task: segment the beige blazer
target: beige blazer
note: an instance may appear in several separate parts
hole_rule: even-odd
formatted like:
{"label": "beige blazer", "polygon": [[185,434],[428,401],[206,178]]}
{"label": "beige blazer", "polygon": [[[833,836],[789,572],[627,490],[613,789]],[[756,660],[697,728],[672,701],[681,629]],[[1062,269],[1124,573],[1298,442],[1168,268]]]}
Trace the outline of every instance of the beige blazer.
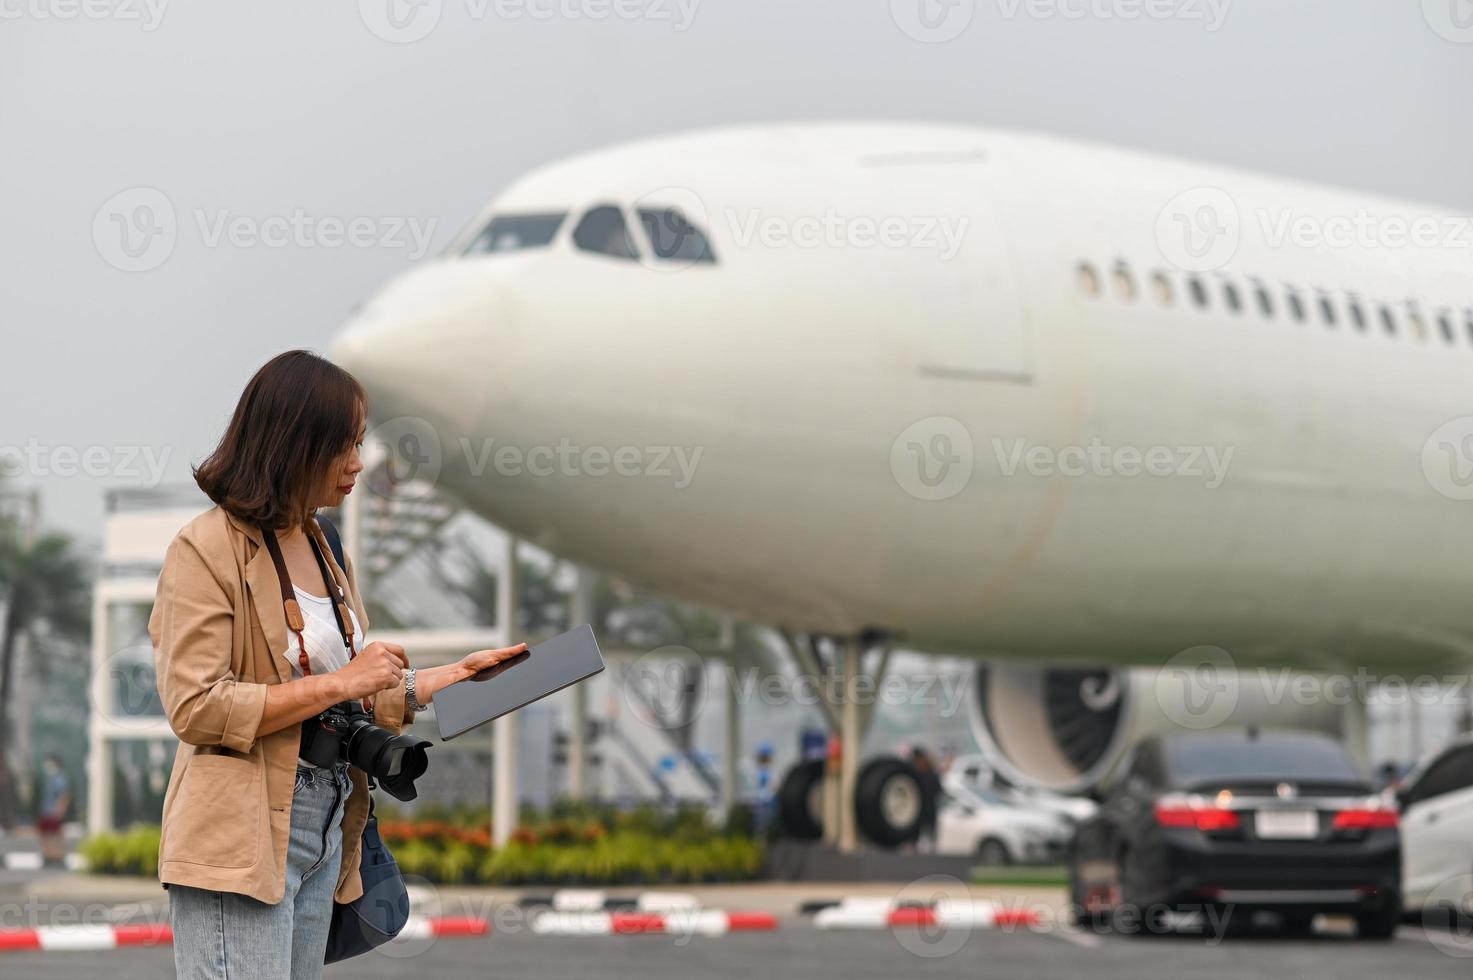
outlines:
{"label": "beige blazer", "polygon": [[[260,531],[216,506],[192,520],[177,534],[168,548],[149,622],[159,691],[170,726],[180,740],[163,807],[159,862],[159,881],[243,894],[274,905],[283,899],[291,811],[301,726],[297,723],[258,739],[255,733],[264,711],[267,686],[292,680],[291,664],[281,655],[290,639],[277,576]],[[342,822],[343,854],[334,901],[350,902],[363,894],[359,868],[361,836],[368,814],[367,776],[352,766],[352,789]],[[397,733],[411,719],[403,686],[373,697],[375,723]],[[353,565],[339,569],[316,522],[311,528],[365,633],[369,624],[357,589]]]}

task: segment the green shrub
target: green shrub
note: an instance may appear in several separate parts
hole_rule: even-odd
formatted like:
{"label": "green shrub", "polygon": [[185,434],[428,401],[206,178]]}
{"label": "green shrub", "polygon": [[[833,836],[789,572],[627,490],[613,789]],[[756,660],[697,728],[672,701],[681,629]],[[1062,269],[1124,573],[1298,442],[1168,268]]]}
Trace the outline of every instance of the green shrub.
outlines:
{"label": "green shrub", "polygon": [[481,856],[476,852],[485,850],[457,841],[446,843],[434,866],[437,873],[434,877],[441,883],[448,884],[474,883],[479,862]]}
{"label": "green shrub", "polygon": [[392,852],[402,872],[433,880],[437,878],[439,873],[438,858],[438,848],[427,840],[419,839],[396,845],[392,848]]}
{"label": "green shrub", "polygon": [[139,875],[152,877],[157,875],[160,828],[156,825],[136,824],[121,832],[104,832],[87,838],[78,846],[89,870],[94,873]]}
{"label": "green shrub", "polygon": [[[762,874],[763,845],[747,836],[720,836],[690,815],[667,819],[652,807],[623,816],[604,810],[567,810],[558,824],[545,826],[543,834],[527,832],[502,848],[492,849],[467,838],[465,831],[446,824],[406,822],[429,829],[413,832],[389,845],[403,872],[444,884],[544,885],[692,883],[747,880]],[[122,832],[98,834],[84,840],[80,849],[91,870],[107,874],[157,875],[159,827],[139,824]],[[626,825],[604,832],[602,824],[586,823],[596,814]]]}

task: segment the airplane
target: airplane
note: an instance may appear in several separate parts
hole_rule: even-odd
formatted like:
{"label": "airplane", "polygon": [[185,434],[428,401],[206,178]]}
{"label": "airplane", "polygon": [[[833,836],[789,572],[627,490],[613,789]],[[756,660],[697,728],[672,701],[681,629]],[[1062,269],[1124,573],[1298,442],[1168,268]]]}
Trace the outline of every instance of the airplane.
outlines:
{"label": "airplane", "polygon": [[[1137,736],[1174,715],[1153,679],[1130,665],[1289,666],[1304,670],[1467,671],[1473,634],[1473,570],[1463,552],[1473,534],[1472,283],[1467,220],[1436,207],[1049,135],[927,123],[797,123],[718,128],[632,142],[542,166],[507,187],[437,257],[410,268],[366,302],[329,349],[369,389],[375,421],[433,443],[436,483],[502,527],[563,557],[630,577],[664,593],[814,637],[1003,660],[979,669],[973,727],[1015,778],[1074,791],[1094,783]],[[1232,720],[1284,712],[1247,679]],[[1334,728],[1322,707],[1301,709],[1305,721]]]}

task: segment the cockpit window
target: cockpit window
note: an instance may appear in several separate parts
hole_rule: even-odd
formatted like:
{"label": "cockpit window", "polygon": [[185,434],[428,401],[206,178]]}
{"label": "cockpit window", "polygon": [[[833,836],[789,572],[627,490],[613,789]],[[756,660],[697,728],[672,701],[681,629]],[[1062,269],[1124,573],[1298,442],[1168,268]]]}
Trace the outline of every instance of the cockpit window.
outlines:
{"label": "cockpit window", "polygon": [[583,217],[574,231],[573,236],[574,243],[581,250],[624,259],[638,259],[638,254],[621,210],[613,205],[602,205],[591,209]]}
{"label": "cockpit window", "polygon": [[706,235],[686,218],[680,211],[675,209],[641,208],[638,212],[639,219],[647,235],[654,253],[658,259],[693,263],[698,262],[715,263],[715,258]]}
{"label": "cockpit window", "polygon": [[544,247],[550,244],[566,217],[566,213],[548,213],[544,214],[512,214],[496,216],[476,238],[468,245],[462,254],[466,255],[514,251],[529,248]]}

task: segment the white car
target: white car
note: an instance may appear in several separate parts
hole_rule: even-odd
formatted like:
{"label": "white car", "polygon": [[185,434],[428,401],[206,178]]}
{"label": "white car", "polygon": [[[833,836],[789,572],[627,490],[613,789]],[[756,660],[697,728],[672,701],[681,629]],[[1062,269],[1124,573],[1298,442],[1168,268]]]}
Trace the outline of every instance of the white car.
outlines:
{"label": "white car", "polygon": [[1401,807],[1403,908],[1409,912],[1449,902],[1465,903],[1467,876],[1473,868],[1473,738],[1463,737],[1425,759],[1411,771],[1395,793]]}
{"label": "white car", "polygon": [[1010,785],[1000,779],[985,755],[975,754],[956,757],[947,773],[959,780],[967,787],[975,791],[990,790],[1008,802],[1024,809],[1043,809],[1057,811],[1077,823],[1092,817],[1098,805],[1087,797],[1066,795],[1041,789]]}
{"label": "white car", "polygon": [[971,786],[959,779],[943,779],[944,794],[937,811],[937,849],[938,853],[974,855],[980,864],[1045,863],[1062,860],[1075,823],[1068,816],[1049,808],[1020,806],[992,790]]}

